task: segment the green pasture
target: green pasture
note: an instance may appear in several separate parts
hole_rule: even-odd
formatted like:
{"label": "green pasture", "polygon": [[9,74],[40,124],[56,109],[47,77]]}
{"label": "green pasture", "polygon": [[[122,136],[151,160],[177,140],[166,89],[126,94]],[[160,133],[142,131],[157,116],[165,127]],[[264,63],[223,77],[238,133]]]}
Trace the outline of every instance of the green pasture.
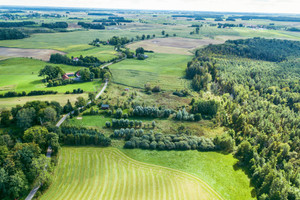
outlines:
{"label": "green pasture", "polygon": [[71,91],[74,89],[80,88],[86,91],[97,91],[100,87],[101,81],[85,82],[86,83],[71,84],[63,86],[53,87],[47,87],[42,81],[43,77],[38,77],[39,70],[41,69],[46,65],[60,66],[65,72],[74,72],[80,69],[82,67],[77,67],[73,66],[57,64],[50,64],[46,62],[27,58],[13,58],[9,59],[0,61],[0,93],[5,93],[9,91],[13,91],[20,92],[24,91],[29,92],[33,90],[52,90],[60,92],[58,93],[63,93],[67,91]]}
{"label": "green pasture", "polygon": [[53,182],[49,189],[41,196],[40,200],[45,200],[49,199],[53,200],[66,199],[78,200],[85,199],[99,200],[110,199],[127,199],[136,200],[154,199],[159,200],[168,199],[173,200],[188,199],[223,199],[215,191],[199,178],[190,174],[178,170],[137,161],[127,156],[119,150],[115,148],[76,147],[63,147],[60,153],[58,164],[55,170]]}
{"label": "green pasture", "polygon": [[186,172],[199,178],[209,185],[223,197],[223,199],[232,200],[237,200],[244,199],[242,200],[255,199],[252,195],[253,187],[250,186],[250,180],[244,172],[243,170],[236,166],[238,161],[237,159],[233,158],[232,154],[224,154],[216,152],[200,152],[195,150],[193,151],[156,151],[136,149],[131,150],[127,149],[121,149],[126,155],[136,160],[147,163],[168,167]]}
{"label": "green pasture", "polygon": [[150,53],[145,53],[150,57],[144,60],[128,59],[123,61],[116,64],[110,66],[111,71],[113,75],[113,82],[124,85],[134,87],[143,88],[145,83],[149,82],[153,86],[158,85],[164,90],[171,90],[182,89],[190,86],[187,80],[183,78],[187,62],[191,60],[193,56],[181,55],[164,54]]}
{"label": "green pasture", "polygon": [[118,56],[116,51],[114,50],[114,46],[106,45],[101,45],[101,47],[97,47],[86,44],[87,45],[72,45],[65,48],[62,48],[61,50],[68,53],[67,56],[71,57],[71,56],[75,57],[79,57],[81,54],[83,57],[88,56],[92,56],[96,57],[101,61],[108,61]]}

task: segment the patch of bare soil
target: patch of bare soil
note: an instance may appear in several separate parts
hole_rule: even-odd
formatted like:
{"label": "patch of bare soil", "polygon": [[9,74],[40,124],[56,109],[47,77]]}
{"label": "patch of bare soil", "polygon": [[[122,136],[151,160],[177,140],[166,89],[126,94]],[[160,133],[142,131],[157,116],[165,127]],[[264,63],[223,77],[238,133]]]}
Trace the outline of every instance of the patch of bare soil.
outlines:
{"label": "patch of bare soil", "polygon": [[14,48],[0,47],[0,57],[6,57],[4,58],[11,57],[24,57],[37,59],[47,61],[49,61],[51,54],[59,53],[65,55],[63,54],[67,54],[65,52],[57,51],[58,50],[44,49],[30,49]]}

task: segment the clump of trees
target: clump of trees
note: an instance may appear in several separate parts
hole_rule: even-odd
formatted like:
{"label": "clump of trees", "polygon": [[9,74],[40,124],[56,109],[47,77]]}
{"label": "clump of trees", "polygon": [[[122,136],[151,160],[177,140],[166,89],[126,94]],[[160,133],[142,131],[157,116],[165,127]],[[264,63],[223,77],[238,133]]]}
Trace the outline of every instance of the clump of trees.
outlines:
{"label": "clump of trees", "polygon": [[7,40],[22,39],[28,37],[28,35],[27,35],[21,31],[16,29],[0,29],[0,40]]}
{"label": "clump of trees", "polygon": [[189,136],[182,134],[183,135],[166,134],[149,132],[151,133],[144,133],[143,129],[138,130],[130,129],[125,129],[121,130],[115,130],[114,135],[116,136],[123,137],[128,140],[123,147],[131,149],[136,148],[156,150],[191,150],[208,151],[212,151],[220,148],[214,144],[214,140],[209,138],[193,136]]}
{"label": "clump of trees", "polygon": [[91,56],[87,56],[83,57],[81,54],[78,58],[78,61],[73,59],[73,57],[69,58],[68,56],[57,53],[58,54],[51,54],[49,62],[56,64],[62,64],[78,66],[87,66],[85,67],[94,66],[98,66],[105,63],[105,62],[100,61],[97,57]]}
{"label": "clump of trees", "polygon": [[78,22],[78,25],[82,26],[83,28],[92,29],[105,29],[105,26],[101,24],[89,23],[82,22]]}
{"label": "clump of trees", "polygon": [[105,136],[97,130],[95,129],[89,129],[84,127],[68,126],[63,126],[61,129],[62,134],[60,138],[60,139],[64,144],[69,145],[74,145],[78,146],[83,145],[90,145],[105,146],[109,146],[111,143],[111,139]]}
{"label": "clump of trees", "polygon": [[52,29],[57,28],[68,28],[68,23],[66,22],[57,22],[53,23],[42,23],[42,25],[40,26]]}
{"label": "clump of trees", "polygon": [[[21,133],[20,138],[16,139],[16,137],[9,134],[4,134],[0,135],[0,178],[1,176],[0,185],[0,199],[16,199],[24,196],[34,183],[43,183],[45,189],[51,182],[51,177],[50,173],[53,165],[50,163],[50,159],[45,156],[48,146],[51,146],[53,151],[53,155],[56,155],[60,146],[58,142],[58,136],[56,133],[50,132],[44,127],[38,126],[34,126]],[[45,170],[46,165],[49,167]]]}
{"label": "clump of trees", "polygon": [[137,106],[133,109],[132,116],[144,117],[161,118],[167,118],[176,111],[169,109],[159,109],[156,107],[149,107]]}

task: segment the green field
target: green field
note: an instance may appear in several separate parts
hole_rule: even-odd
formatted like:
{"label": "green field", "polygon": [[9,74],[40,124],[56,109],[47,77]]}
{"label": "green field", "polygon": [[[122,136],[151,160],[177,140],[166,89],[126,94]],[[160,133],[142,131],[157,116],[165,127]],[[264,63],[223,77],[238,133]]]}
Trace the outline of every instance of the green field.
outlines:
{"label": "green field", "polygon": [[132,150],[126,149],[121,149],[125,154],[134,159],[142,162],[154,164],[172,168],[186,172],[196,176],[207,183],[225,199],[232,200],[238,200],[257,199],[251,195],[254,188],[250,186],[250,180],[242,169],[236,167],[237,159],[233,158],[232,154],[225,155],[217,152],[210,152],[188,151],[155,151],[136,149]]}
{"label": "green field", "polygon": [[39,70],[43,68],[46,65],[60,66],[65,72],[74,72],[82,68],[73,66],[57,64],[50,64],[42,61],[26,58],[14,58],[1,61],[0,62],[0,72],[1,70],[0,79],[0,93],[4,93],[8,91],[13,91],[20,92],[24,91],[28,92],[34,90],[53,90],[58,92],[63,93],[67,91],[71,91],[74,89],[80,88],[86,91],[95,91],[99,89],[101,82],[99,81],[88,82],[55,87],[46,87],[42,81],[43,77],[38,77]]}
{"label": "green field", "polygon": [[110,66],[111,71],[113,75],[113,82],[120,84],[134,87],[143,88],[145,83],[149,82],[152,86],[159,85],[162,89],[167,90],[172,90],[181,89],[189,87],[189,82],[183,78],[187,62],[191,60],[192,56],[182,55],[164,54],[152,53],[148,53],[149,58],[142,60],[132,59],[128,59],[116,64]]}
{"label": "green field", "polygon": [[8,40],[0,41],[0,46],[7,47],[34,48],[38,48],[62,50],[67,47],[75,45],[87,44],[96,38],[103,40],[108,39],[115,35],[118,36],[133,38],[137,35],[141,36],[142,34],[156,35],[156,37],[162,37],[161,32],[164,29],[170,36],[175,34],[179,37],[192,38],[198,38],[208,37],[213,38],[219,36],[231,36],[254,37],[282,38],[300,40],[300,33],[286,31],[264,30],[254,30],[247,28],[220,29],[206,25],[200,29],[200,34],[196,34],[190,35],[190,32],[195,29],[188,26],[196,23],[194,22],[188,22],[189,25],[171,25],[165,26],[161,24],[137,24],[133,25],[129,24],[125,26],[119,26],[114,29],[108,30],[93,30],[85,31],[87,30],[61,33],[50,33],[34,34],[27,38],[20,40]]}
{"label": "green field", "polygon": [[222,199],[216,192],[200,179],[195,176],[189,174],[181,171],[165,167],[144,163],[131,159],[116,148],[96,148],[92,147],[76,148],[65,147],[61,151],[58,164],[55,170],[54,178],[54,182],[41,198],[42,200],[71,199],[73,200],[80,199],[138,199],[168,199],[172,200],[179,199]]}

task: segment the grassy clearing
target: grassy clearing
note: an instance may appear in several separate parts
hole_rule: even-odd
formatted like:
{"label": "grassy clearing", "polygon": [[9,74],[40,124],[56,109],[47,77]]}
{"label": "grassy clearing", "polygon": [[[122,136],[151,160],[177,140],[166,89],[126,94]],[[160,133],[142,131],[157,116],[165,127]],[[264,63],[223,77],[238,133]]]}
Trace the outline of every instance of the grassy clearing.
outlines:
{"label": "grassy clearing", "polygon": [[[183,122],[177,121],[170,119],[160,119],[146,118],[130,117],[129,120],[136,120],[144,122],[142,128],[147,132],[151,130],[155,132],[160,132],[166,134],[177,134],[179,127],[183,126],[185,131],[187,131],[192,135],[210,137],[214,137],[223,133],[224,129],[223,127],[215,126],[212,122],[207,120],[203,120],[199,122]],[[108,135],[113,133],[113,129],[109,129],[105,128],[105,122],[110,121],[111,123],[112,118],[101,115],[84,115],[79,118],[75,117],[64,122],[72,125],[85,127],[96,128],[100,130]],[[156,126],[154,130],[151,124],[153,120],[156,122]]]}
{"label": "grassy clearing", "polygon": [[6,98],[0,98],[0,111],[3,109],[7,109],[13,107],[17,105],[24,105],[26,102],[31,101],[37,100],[44,101],[56,101],[60,103],[61,105],[65,105],[69,99],[73,106],[75,102],[77,97],[81,96],[87,99],[88,95],[87,93],[82,93],[84,94],[61,94],[51,95],[31,96],[20,97]]}
{"label": "grassy clearing", "polygon": [[104,61],[108,61],[118,56],[116,51],[114,50],[114,46],[106,45],[101,45],[101,47],[96,47],[89,45],[85,44],[87,45],[74,45],[64,48],[60,49],[63,50],[61,51],[68,52],[67,56],[71,57],[71,56],[75,57],[79,57],[81,54],[83,57],[88,56],[93,56],[98,58],[99,60]]}
{"label": "grassy clearing", "polygon": [[220,153],[214,152],[183,151],[155,151],[135,149],[134,150],[124,149],[120,150],[133,159],[143,162],[154,164],[181,170],[196,176],[203,180],[221,195],[224,199],[233,200],[239,200],[256,199],[250,195],[253,189],[250,185],[250,180],[242,170],[235,167],[238,160],[234,158],[231,154],[225,155]]}
{"label": "grassy clearing", "polygon": [[170,90],[181,89],[189,87],[188,81],[183,78],[186,65],[186,63],[193,57],[185,55],[162,54],[152,53],[148,53],[149,58],[144,60],[128,59],[116,64],[109,66],[113,74],[113,81],[116,83],[134,87],[143,88],[145,83],[149,82],[153,85],[159,85],[164,90]]}
{"label": "grassy clearing", "polygon": [[198,178],[187,173],[172,169],[145,163],[139,162],[128,157],[116,148],[98,148],[90,147],[78,148],[64,147],[61,151],[58,165],[55,170],[54,178],[54,182],[41,198],[43,200],[52,199],[50,200],[63,199],[119,199],[168,199],[172,200],[179,199],[222,199],[212,189]]}
{"label": "grassy clearing", "polygon": [[13,91],[20,92],[24,91],[28,92],[34,90],[53,90],[58,92],[63,93],[67,91],[71,91],[74,89],[80,88],[86,91],[97,91],[100,87],[100,81],[87,82],[83,83],[73,84],[63,86],[53,87],[46,87],[42,81],[43,77],[38,77],[39,70],[43,68],[46,65],[60,66],[65,72],[74,72],[80,69],[82,67],[77,67],[66,65],[56,64],[52,64],[37,60],[25,58],[13,58],[1,61],[0,62],[0,72],[1,70],[0,79],[0,93],[4,93],[8,91]]}

